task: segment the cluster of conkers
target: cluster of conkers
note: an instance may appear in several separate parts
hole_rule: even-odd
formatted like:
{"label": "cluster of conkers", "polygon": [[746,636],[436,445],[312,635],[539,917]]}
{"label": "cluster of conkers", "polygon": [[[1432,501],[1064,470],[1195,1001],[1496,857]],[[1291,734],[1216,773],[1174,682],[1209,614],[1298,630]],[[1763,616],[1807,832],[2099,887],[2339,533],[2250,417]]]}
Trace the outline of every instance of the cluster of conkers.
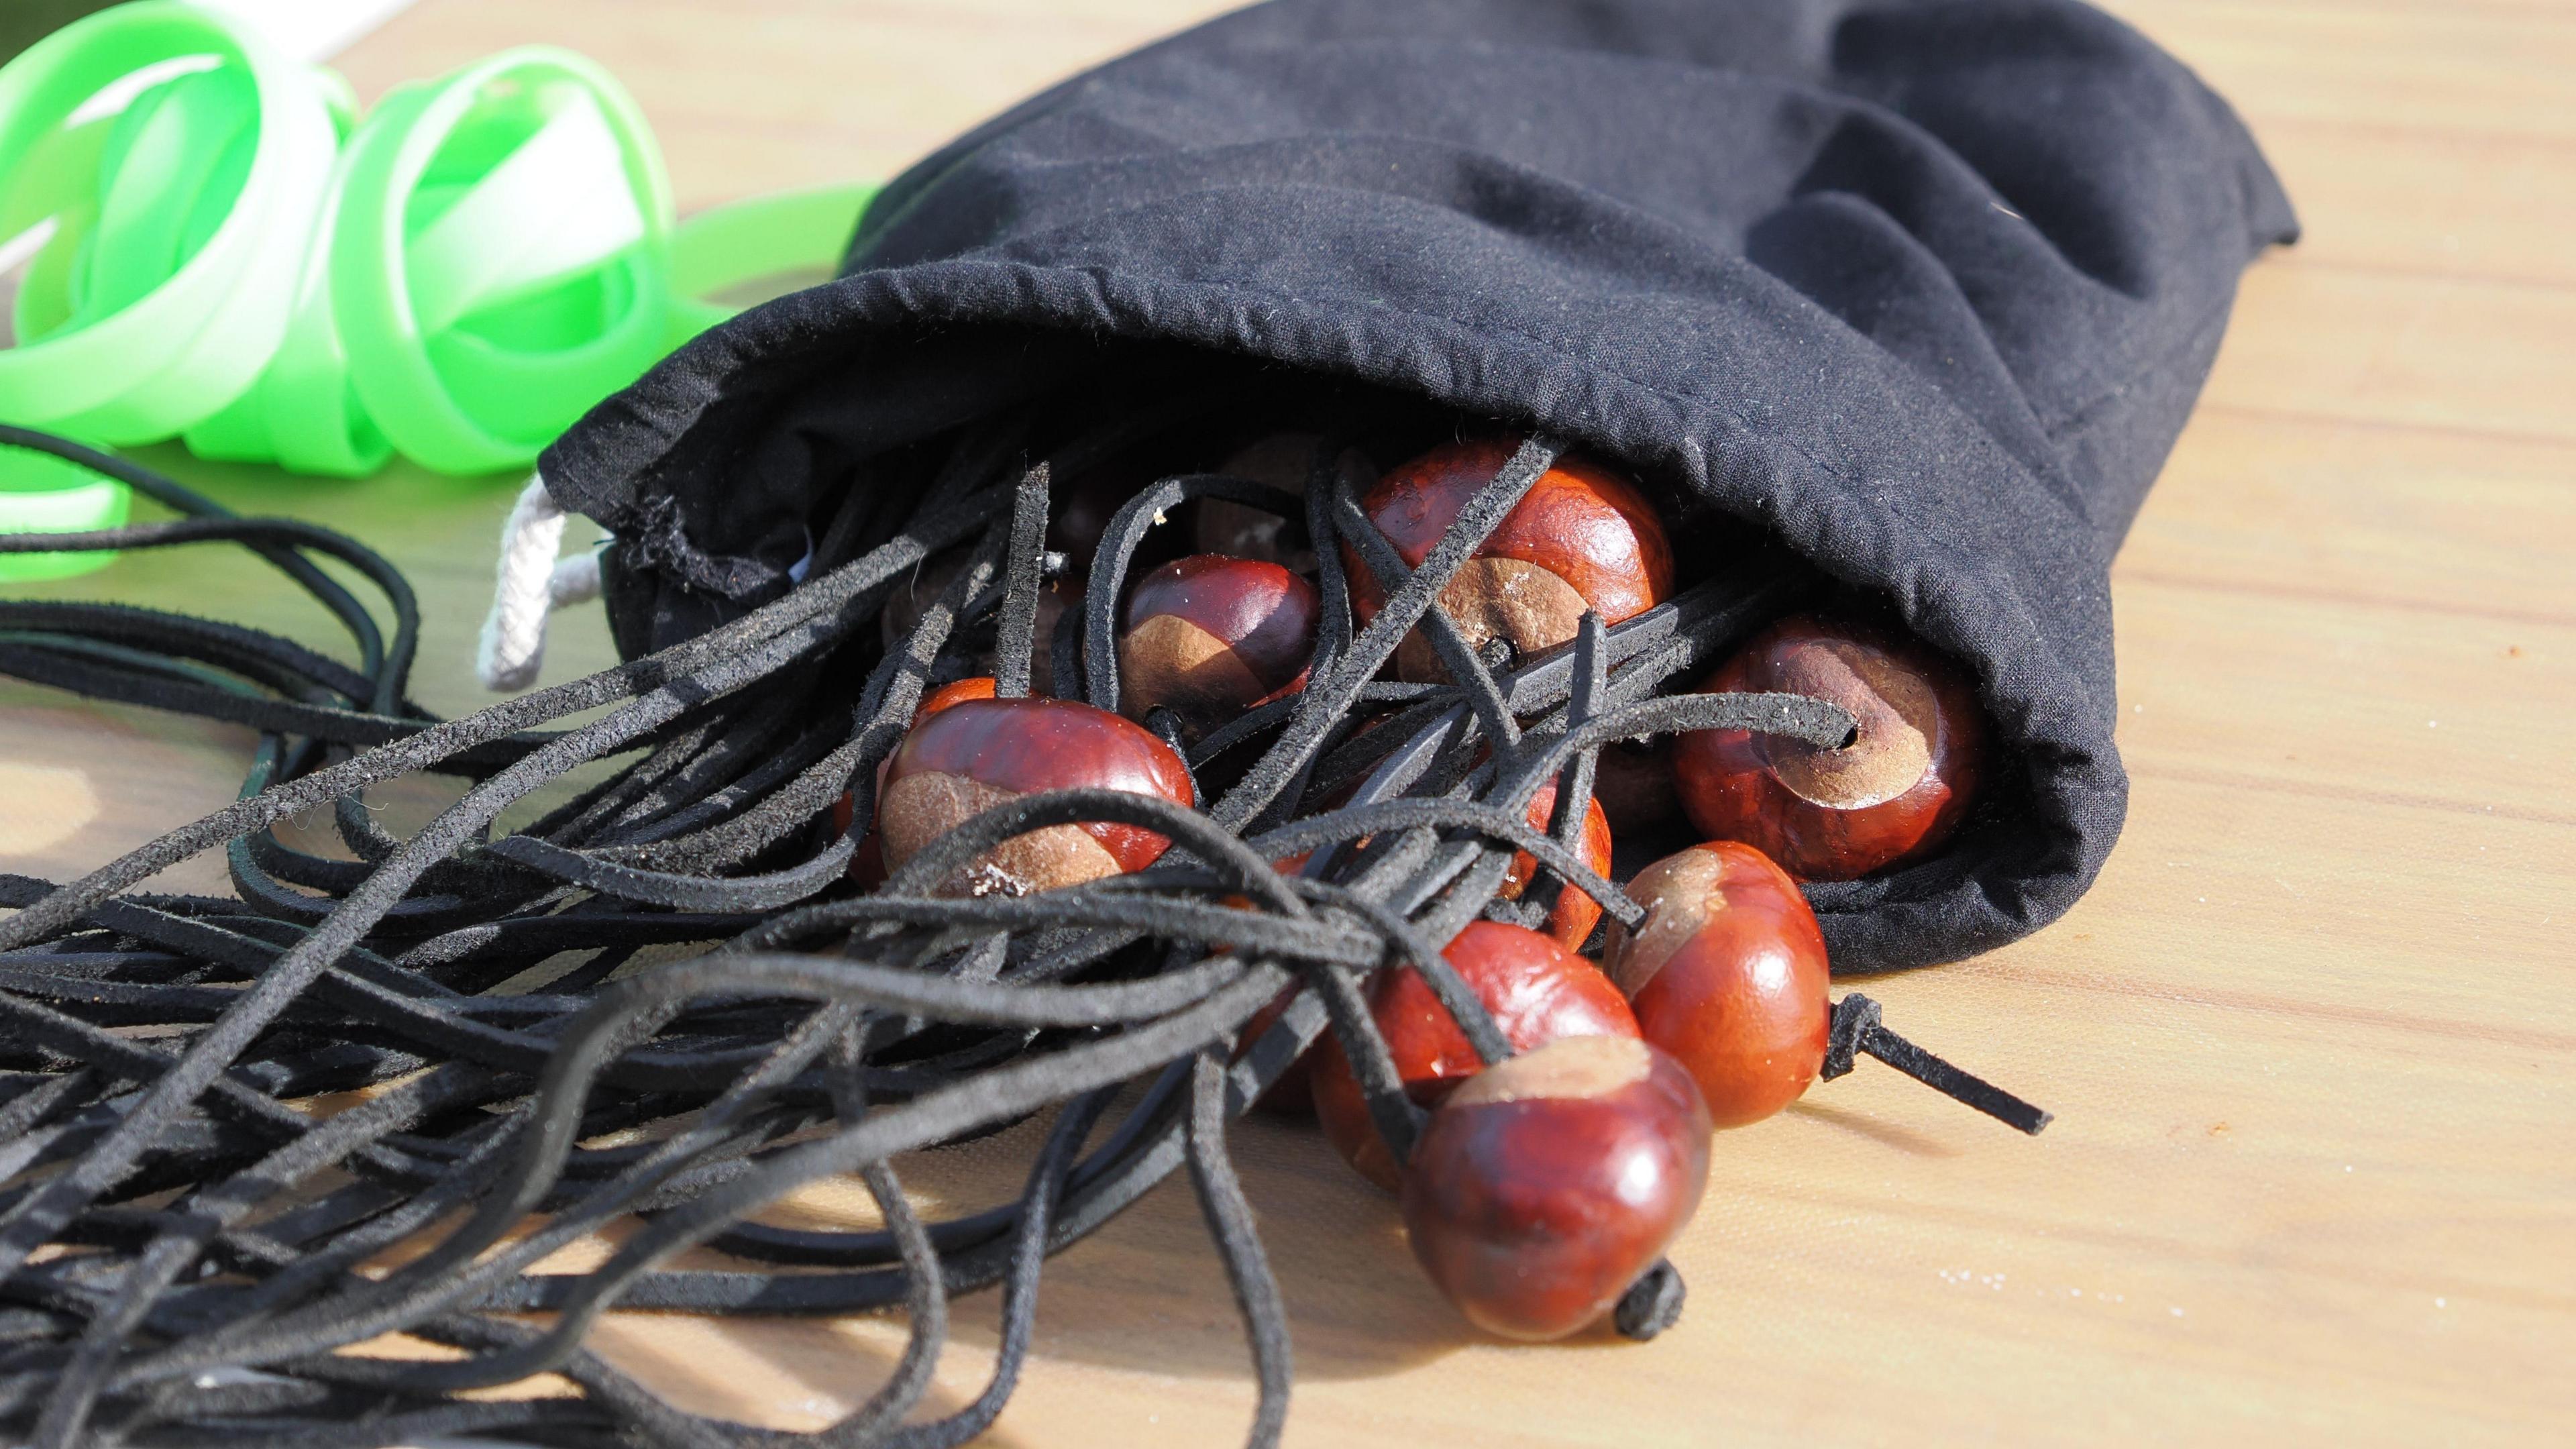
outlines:
{"label": "cluster of conkers", "polygon": [[1519,1055],[1485,1068],[1450,1014],[1411,967],[1379,974],[1368,1001],[1408,1097],[1433,1112],[1408,1161],[1399,1167],[1374,1129],[1360,1088],[1338,1040],[1319,1043],[1310,1076],[1313,1105],[1326,1137],[1362,1175],[1401,1194],[1410,1239],[1427,1271],[1474,1322],[1513,1337],[1559,1337],[1591,1324],[1659,1257],[1688,1219],[1705,1182],[1710,1128],[1744,1126],[1779,1112],[1814,1081],[1826,1055],[1831,1011],[1823,935],[1794,881],[1753,846],[1724,841],[1697,845],[1646,868],[1626,888],[1646,914],[1634,932],[1613,926],[1601,967],[1522,926],[1480,920],[1463,929],[1441,953]]}
{"label": "cluster of conkers", "polygon": [[[1967,682],[1923,647],[1865,626],[1805,616],[1777,621],[1696,686],[1705,692],[1782,691],[1829,699],[1856,721],[1838,749],[1718,729],[1604,755],[1601,794],[1642,820],[1675,801],[1703,841],[1644,868],[1625,887],[1643,919],[1607,929],[1597,964],[1578,953],[1595,938],[1601,904],[1566,886],[1541,931],[1489,920],[1469,924],[1441,952],[1515,1053],[1489,1066],[1416,970],[1384,970],[1366,985],[1366,1002],[1408,1097],[1430,1114],[1401,1164],[1380,1135],[1341,1044],[1329,1035],[1297,1065],[1325,1137],[1357,1171],[1398,1194],[1413,1250],[1435,1283],[1477,1324],[1507,1337],[1556,1338],[1593,1324],[1649,1269],[1690,1219],[1707,1181],[1711,1130],[1759,1122],[1799,1098],[1824,1067],[1832,1018],[1825,941],[1798,881],[1848,879],[1927,858],[1955,833],[1979,784],[1983,730]],[[1251,509],[1201,513],[1195,553],[1136,577],[1118,615],[1119,714],[1062,698],[998,698],[992,679],[969,679],[932,694],[881,774],[869,844],[894,871],[956,824],[1022,794],[1074,786],[1132,791],[1194,806],[1197,788],[1180,754],[1142,721],[1161,710],[1190,738],[1305,687],[1321,614],[1312,561]],[[1500,639],[1521,656],[1566,644],[1587,611],[1617,625],[1674,594],[1674,555],[1654,509],[1637,485],[1596,461],[1567,456],[1548,468],[1439,594],[1439,605],[1472,650]],[[1162,836],[1119,824],[1049,826],[989,850],[934,887],[949,894],[1026,894],[1144,867],[1168,846]],[[1366,488],[1360,507],[1407,566],[1418,566],[1514,451],[1510,441],[1463,441],[1403,462]],[[1313,469],[1320,440],[1291,437],[1238,454],[1242,469],[1295,492]],[[1407,681],[1446,680],[1439,652],[1419,627],[1399,645],[1393,669]],[[1611,872],[1613,820],[1596,798],[1583,818],[1577,849],[1600,875]],[[1362,624],[1383,607],[1387,591],[1345,546],[1354,610]],[[1513,861],[1499,894],[1517,899],[1539,869],[1526,853]],[[1546,830],[1556,814],[1553,781],[1530,802],[1530,824]]]}

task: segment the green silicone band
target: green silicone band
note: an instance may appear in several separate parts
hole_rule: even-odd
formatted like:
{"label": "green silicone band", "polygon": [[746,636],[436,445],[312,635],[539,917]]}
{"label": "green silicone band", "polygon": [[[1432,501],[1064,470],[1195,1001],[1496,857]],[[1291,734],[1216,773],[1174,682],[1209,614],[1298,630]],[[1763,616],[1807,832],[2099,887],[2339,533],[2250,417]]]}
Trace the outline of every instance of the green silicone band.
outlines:
{"label": "green silicone band", "polygon": [[534,49],[505,53],[428,86],[406,87],[387,97],[354,137],[329,269],[357,392],[397,450],[435,470],[458,474],[521,468],[586,409],[638,376],[666,351],[671,303],[667,279],[671,199],[658,152],[640,112],[612,78],[578,55]]}
{"label": "green silicone band", "polygon": [[757,197],[708,209],[683,222],[674,236],[670,275],[676,296],[674,345],[734,315],[740,309],[711,299],[747,284],[782,279],[809,280],[807,273],[832,273],[878,189],[875,185],[854,184],[818,187]]}
{"label": "green silicone band", "polygon": [[[660,153],[638,108],[607,72],[569,51],[522,48],[395,90],[361,121],[342,78],[286,64],[221,17],[173,0],[136,0],[67,27],[0,69],[0,243],[50,223],[17,296],[18,348],[0,353],[0,420],[117,446],[181,436],[202,457],[361,477],[400,453],[437,472],[523,471],[563,429],[683,341],[736,310],[716,298],[758,280],[832,270],[874,188],[835,186],[733,203],[677,224]],[[63,464],[0,449],[0,530],[63,528]],[[0,576],[27,576],[26,555]]]}
{"label": "green silicone band", "polygon": [[[0,354],[0,418],[113,444],[169,438],[231,403],[265,367],[283,333],[303,247],[331,171],[337,141],[327,91],[248,36],[176,0],[138,0],[67,26],[0,69],[0,177],[12,223],[53,219],[57,231],[29,269],[16,305],[17,347]],[[200,57],[211,66],[167,81],[121,113],[78,119],[85,103],[125,76]]]}
{"label": "green silicone band", "polygon": [[[130,494],[124,484],[98,476],[75,464],[46,454],[0,445],[0,533],[82,532],[119,527],[129,518]],[[0,583],[42,580],[83,574],[113,562],[114,551],[93,550],[77,552],[0,554]]]}

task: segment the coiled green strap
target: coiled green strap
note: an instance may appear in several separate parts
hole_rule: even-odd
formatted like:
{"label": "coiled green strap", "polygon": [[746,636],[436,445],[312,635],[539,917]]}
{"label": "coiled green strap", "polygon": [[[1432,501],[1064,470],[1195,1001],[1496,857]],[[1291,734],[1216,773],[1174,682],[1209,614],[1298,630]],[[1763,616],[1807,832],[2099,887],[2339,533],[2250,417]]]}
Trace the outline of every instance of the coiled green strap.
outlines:
{"label": "coiled green strap", "polygon": [[436,471],[467,474],[521,468],[586,408],[636,377],[669,348],[670,188],[643,118],[609,75],[570,53],[524,49],[473,64],[435,83],[406,85],[389,94],[349,139],[312,240],[292,320],[279,353],[244,397],[185,436],[200,455],[344,475],[372,472],[395,450]]}
{"label": "coiled green strap", "polygon": [[[517,49],[391,93],[359,123],[346,84],[330,72],[290,64],[225,19],[177,0],[135,0],[70,25],[0,69],[0,247],[40,240],[16,299],[16,348],[0,352],[0,420],[117,446],[181,438],[200,456],[341,476],[371,474],[397,452],[437,472],[471,474],[524,469],[561,430],[688,337],[735,310],[707,298],[787,272],[828,272],[874,188],[831,187],[734,204],[677,224],[662,157],[638,108],[611,76],[584,57],[553,49]],[[16,450],[0,455],[0,530],[102,525],[107,515],[74,507],[97,488]],[[67,562],[21,555],[7,576]]]}
{"label": "coiled green strap", "polygon": [[[15,349],[0,354],[0,418],[117,445],[168,438],[222,409],[254,382],[283,338],[308,236],[332,173],[339,140],[326,89],[232,26],[173,0],[144,0],[101,12],[54,34],[0,69],[0,230],[12,237],[49,223],[54,233],[30,264],[14,306]],[[119,81],[183,66],[120,108],[92,104]]]}

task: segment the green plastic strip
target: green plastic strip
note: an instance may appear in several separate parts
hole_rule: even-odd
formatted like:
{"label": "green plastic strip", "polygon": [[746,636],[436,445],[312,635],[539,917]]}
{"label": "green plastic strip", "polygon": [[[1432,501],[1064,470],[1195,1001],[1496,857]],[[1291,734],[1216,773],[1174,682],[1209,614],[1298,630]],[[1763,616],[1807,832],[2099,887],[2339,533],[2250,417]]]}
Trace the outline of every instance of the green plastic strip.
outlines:
{"label": "green plastic strip", "polygon": [[[128,520],[130,492],[123,483],[101,477],[65,460],[16,448],[0,447],[0,533],[79,532],[119,527]],[[0,554],[0,583],[69,577],[101,568],[114,560],[113,551]]]}
{"label": "green plastic strip", "polygon": [[804,189],[748,199],[701,211],[682,223],[674,237],[670,267],[675,299],[673,346],[736,314],[741,308],[714,300],[748,284],[787,281],[808,285],[833,274],[878,186],[854,184]]}
{"label": "green plastic strip", "polygon": [[[67,26],[0,69],[0,210],[11,238],[49,220],[56,230],[23,279],[13,315],[18,346],[0,354],[0,418],[115,445],[167,439],[226,406],[255,380],[282,338],[304,250],[338,147],[327,89],[227,24],[174,0],[137,0]],[[109,86],[155,67],[204,58],[212,65],[167,79],[121,110],[92,116],[83,108]]]}
{"label": "green plastic strip", "polygon": [[[435,471],[462,475],[522,470],[573,421],[695,333],[733,314],[721,298],[758,280],[831,271],[874,188],[826,187],[718,207],[678,225],[659,149],[634,101],[595,63],[560,49],[518,49],[392,92],[362,121],[337,75],[286,64],[229,21],[176,0],[136,0],[68,26],[0,70],[0,246],[50,226],[23,279],[15,316],[18,347],[0,353],[0,420],[115,446],[182,437],[199,456],[343,477],[371,474],[398,452]],[[0,529],[63,528],[59,464],[0,449]]]}

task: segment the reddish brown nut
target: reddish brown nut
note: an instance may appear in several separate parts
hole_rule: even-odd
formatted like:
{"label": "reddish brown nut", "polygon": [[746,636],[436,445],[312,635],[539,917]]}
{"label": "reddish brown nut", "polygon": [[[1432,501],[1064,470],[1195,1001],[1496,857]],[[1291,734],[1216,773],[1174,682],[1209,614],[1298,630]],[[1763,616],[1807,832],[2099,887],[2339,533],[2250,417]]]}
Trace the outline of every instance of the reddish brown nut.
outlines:
{"label": "reddish brown nut", "polygon": [[931,606],[971,561],[969,553],[961,549],[933,555],[893,582],[879,615],[880,639],[889,651],[900,648]]}
{"label": "reddish brown nut", "polygon": [[[1669,545],[1652,506],[1634,484],[1597,462],[1569,455],[1551,466],[1442,591],[1439,601],[1472,648],[1499,636],[1524,655],[1571,641],[1582,613],[1591,608],[1608,624],[1620,623],[1660,603],[1673,589],[1673,564]],[[1362,508],[1408,566],[1419,566],[1471,498],[1493,479],[1517,448],[1508,440],[1449,443],[1390,471],[1362,500]],[[1398,649],[1397,669],[1405,679],[1437,682],[1448,677],[1427,640],[1417,629]],[[1363,624],[1383,605],[1385,593],[1345,547],[1355,612]]]}
{"label": "reddish brown nut", "polygon": [[[1281,1116],[1312,1118],[1311,1075],[1319,1044],[1312,1042],[1254,1103],[1256,1107]],[[1293,985],[1286,987],[1248,1021],[1238,1037],[1234,1058],[1238,1061],[1284,1014],[1303,986]],[[1225,896],[1222,903],[1241,910],[1257,910],[1254,900],[1240,893]],[[1273,869],[1281,874],[1294,874],[1305,857],[1301,854],[1293,859],[1273,862]]]}
{"label": "reddish brown nut", "polygon": [[[1050,697],[1057,693],[1053,672],[1053,645],[1059,626],[1068,614],[1080,615],[1085,591],[1077,584],[1050,581],[1038,590],[1033,626],[1029,676],[1031,692]],[[995,662],[998,668],[998,639]]]}
{"label": "reddish brown nut", "polygon": [[997,698],[998,684],[991,676],[969,676],[937,687],[924,697],[916,707],[911,724],[916,726],[922,721],[960,703],[975,700],[991,700]]}
{"label": "reddish brown nut", "polygon": [[[886,880],[887,872],[882,853],[882,805],[887,774],[892,761],[890,756],[876,765],[878,811],[868,832],[855,849],[846,873],[857,884],[872,889]],[[996,697],[997,681],[989,676],[975,676],[953,681],[934,690],[916,705],[910,725],[967,699],[991,699]],[[834,805],[833,818],[836,831],[847,835],[853,822],[855,810],[853,795],[846,793]]]}
{"label": "reddish brown nut", "polygon": [[[1078,579],[1088,577],[1114,517],[1151,479],[1162,475],[1150,467],[1141,468],[1133,460],[1100,469],[1062,486],[1053,499],[1045,546],[1066,556],[1069,574]],[[1187,526],[1187,504],[1170,516],[1158,515],[1142,537],[1127,566],[1130,576],[1184,554],[1193,531]]]}
{"label": "reddish brown nut", "polygon": [[[1181,758],[1159,739],[1133,722],[1081,703],[1039,698],[965,698],[920,716],[888,765],[879,813],[885,863],[895,872],[939,836],[972,816],[1028,793],[1071,788],[1119,789],[1194,806],[1195,791]],[[1170,844],[1161,834],[1114,822],[1051,826],[1020,835],[979,856],[935,888],[947,895],[1025,894],[1141,868],[1158,858]]]}
{"label": "reddish brown nut", "polygon": [[[1200,498],[1193,532],[1198,551],[1269,561],[1299,573],[1311,572],[1317,564],[1312,549],[1303,545],[1304,528],[1271,512],[1220,498]],[[1324,439],[1312,433],[1280,433],[1257,439],[1226,458],[1215,471],[1226,476],[1265,484],[1302,499]],[[1375,471],[1357,450],[1345,449],[1335,465],[1363,491],[1375,479]]]}
{"label": "reddish brown nut", "polygon": [[1645,1039],[1675,1057],[1692,1073],[1717,1127],[1743,1126],[1768,1117],[1799,1097],[1814,1080],[1827,1050],[1830,1021],[1827,950],[1815,917],[1792,879],[1757,849],[1724,840],[1696,846],[1650,865],[1629,883],[1627,892],[1648,914],[1635,933],[1612,924],[1603,968],[1631,1001]]}
{"label": "reddish brown nut", "polygon": [[[1569,886],[1561,889],[1547,922],[1546,934],[1569,950],[1579,950],[1601,918],[1603,908],[1590,896]],[[1607,878],[1612,868],[1613,843],[1608,819],[1597,799],[1588,802],[1580,853],[1596,873]],[[1519,900],[1539,868],[1535,857],[1526,851],[1515,853],[1497,893],[1502,899]],[[1542,785],[1531,801],[1527,816],[1528,824],[1542,832],[1549,830],[1557,798],[1557,783],[1553,778]]]}
{"label": "reddish brown nut", "polygon": [[[863,837],[855,848],[846,870],[846,877],[865,891],[872,891],[884,884],[888,876],[883,857],[881,831],[872,830]],[[839,809],[846,813],[847,806],[845,802]]]}
{"label": "reddish brown nut", "polygon": [[1792,616],[1766,630],[1698,686],[1703,692],[1776,691],[1822,698],[1849,710],[1857,723],[1854,741],[1840,749],[1821,748],[1788,738],[1739,730],[1697,731],[1681,736],[1675,750],[1675,779],[1690,821],[1707,836],[1753,844],[1798,879],[1843,880],[1926,858],[1948,842],[1973,800],[1982,772],[1984,723],[1968,681],[1947,661],[1918,644],[1862,627]]}
{"label": "reddish brown nut", "polygon": [[1193,733],[1205,733],[1251,708],[1303,689],[1311,662],[1321,605],[1315,588],[1303,578],[1274,563],[1209,554],[1191,556],[1153,570],[1138,580],[1128,600],[1119,648],[1122,710],[1136,720],[1157,706],[1171,709]]}
{"label": "reddish brown nut", "polygon": [[1620,741],[1604,746],[1598,756],[1595,793],[1613,829],[1621,834],[1644,833],[1681,820],[1682,814],[1671,766],[1671,740],[1663,738],[1645,742]]}
{"label": "reddish brown nut", "polygon": [[1065,554],[1072,572],[1086,576],[1112,518],[1136,491],[1135,479],[1096,471],[1061,487],[1052,502],[1044,546]]}
{"label": "reddish brown nut", "polygon": [[1433,1283],[1477,1326],[1504,1337],[1534,1341],[1565,1337],[1597,1321],[1664,1252],[1693,1215],[1706,1187],[1710,1120],[1688,1073],[1669,1056],[1635,1039],[1596,1036],[1561,1039],[1493,1067],[1459,1088],[1433,1115],[1417,1141],[1401,1195],[1410,1246]]}
{"label": "reddish brown nut", "polygon": [[[1313,1113],[1311,1080],[1318,1047],[1309,1045],[1255,1102],[1256,1107],[1281,1116],[1311,1117]],[[1237,1057],[1243,1054],[1278,1022],[1301,988],[1291,985],[1260,1010],[1242,1029]]]}
{"label": "reddish brown nut", "polygon": [[[1539,933],[1517,926],[1481,920],[1468,924],[1441,953],[1488,1010],[1515,1051],[1525,1051],[1562,1037],[1603,1034],[1636,1037],[1639,1029],[1625,999],[1597,968]],[[1483,1064],[1450,1014],[1411,967],[1380,973],[1369,991],[1372,1018],[1385,1038],[1408,1095],[1423,1106],[1434,1105]],[[1397,1188],[1398,1171],[1368,1113],[1366,1100],[1337,1039],[1327,1035],[1319,1045],[1312,1077],[1316,1112],[1327,1138],[1362,1175],[1390,1190]]]}
{"label": "reddish brown nut", "polygon": [[[953,550],[929,560],[894,585],[879,615],[881,640],[889,651],[902,648],[921,618],[972,558],[965,550]],[[1044,695],[1053,693],[1051,644],[1057,624],[1067,612],[1080,609],[1083,593],[1078,583],[1050,582],[1039,589],[1030,663],[1032,692]],[[997,650],[987,636],[993,628],[989,620],[974,637],[983,641],[969,653],[979,667],[989,670],[998,664]]]}

